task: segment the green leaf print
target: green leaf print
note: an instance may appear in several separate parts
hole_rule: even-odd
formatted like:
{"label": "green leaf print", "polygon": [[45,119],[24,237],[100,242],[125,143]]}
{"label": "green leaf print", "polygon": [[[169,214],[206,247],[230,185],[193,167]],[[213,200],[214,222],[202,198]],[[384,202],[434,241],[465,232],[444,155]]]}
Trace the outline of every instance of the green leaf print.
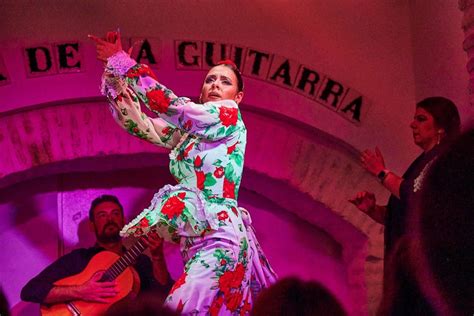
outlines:
{"label": "green leaf print", "polygon": [[[178,113],[178,110],[171,107],[169,107],[167,111],[167,115],[170,116],[172,116]],[[173,102],[172,100],[171,105]]]}
{"label": "green leaf print", "polygon": [[230,162],[225,168],[225,178],[226,178],[231,181],[234,182],[235,175],[235,171],[233,166]]}
{"label": "green leaf print", "polygon": [[201,254],[202,253],[198,252],[186,263],[185,267],[185,271],[188,272],[190,267],[191,267],[192,264],[198,262],[200,258]]}
{"label": "green leaf print", "polygon": [[217,135],[224,135],[225,133],[225,129],[227,129],[223,126],[217,130]]}
{"label": "green leaf print", "polygon": [[212,114],[216,114],[218,112],[216,107],[209,107],[208,112],[208,113]]}
{"label": "green leaf print", "polygon": [[144,139],[148,139],[148,138],[147,134],[140,130],[138,127],[137,123],[130,119],[127,119],[125,122],[124,126],[125,126],[127,130],[130,134],[138,136],[140,138]]}
{"label": "green leaf print", "polygon": [[187,159],[183,161],[186,163],[184,165],[186,169],[190,172],[191,172],[195,169],[191,167],[192,163],[192,160],[191,159]]}
{"label": "green leaf print", "polygon": [[205,196],[213,196],[214,194],[214,193],[211,189],[207,188],[206,188],[202,191]]}
{"label": "green leaf print", "polygon": [[217,182],[213,176],[212,173],[209,173],[205,174],[205,179],[204,186],[209,187],[210,187],[217,183]]}
{"label": "green leaf print", "polygon": [[235,161],[235,162],[238,166],[242,166],[243,160],[243,159],[242,155],[239,154],[237,150],[236,150],[231,154],[230,159],[234,161]]}
{"label": "green leaf print", "polygon": [[207,269],[211,266],[208,264],[203,260],[200,261],[200,262],[202,266],[203,266]]}
{"label": "green leaf print", "polygon": [[225,254],[223,250],[219,248],[215,249],[215,250],[213,254],[213,256],[219,259],[223,258],[223,257]]}
{"label": "green leaf print", "polygon": [[234,133],[237,127],[238,126],[232,125],[228,127],[227,131],[227,135],[230,135]]}

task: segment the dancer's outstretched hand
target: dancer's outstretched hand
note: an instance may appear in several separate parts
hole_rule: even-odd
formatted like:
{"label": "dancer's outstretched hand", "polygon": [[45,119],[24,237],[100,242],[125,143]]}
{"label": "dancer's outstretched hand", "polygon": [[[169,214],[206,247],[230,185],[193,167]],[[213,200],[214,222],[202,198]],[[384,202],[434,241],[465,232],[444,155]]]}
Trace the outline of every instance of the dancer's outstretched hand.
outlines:
{"label": "dancer's outstretched hand", "polygon": [[105,39],[102,39],[94,35],[88,35],[88,38],[92,40],[96,43],[97,59],[104,62],[107,62],[107,59],[117,53],[123,50],[122,47],[120,32],[118,30],[113,32],[107,32]]}

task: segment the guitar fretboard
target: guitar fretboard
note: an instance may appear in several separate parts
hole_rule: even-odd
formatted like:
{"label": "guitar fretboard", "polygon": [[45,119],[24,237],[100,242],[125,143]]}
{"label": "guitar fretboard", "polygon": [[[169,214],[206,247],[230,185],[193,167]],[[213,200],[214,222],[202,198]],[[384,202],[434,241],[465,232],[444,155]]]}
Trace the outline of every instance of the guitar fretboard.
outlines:
{"label": "guitar fretboard", "polygon": [[121,256],[113,265],[109,267],[103,275],[100,281],[104,282],[105,281],[112,281],[117,277],[129,266],[134,263],[137,257],[145,250],[147,246],[145,244],[141,238],[136,243]]}

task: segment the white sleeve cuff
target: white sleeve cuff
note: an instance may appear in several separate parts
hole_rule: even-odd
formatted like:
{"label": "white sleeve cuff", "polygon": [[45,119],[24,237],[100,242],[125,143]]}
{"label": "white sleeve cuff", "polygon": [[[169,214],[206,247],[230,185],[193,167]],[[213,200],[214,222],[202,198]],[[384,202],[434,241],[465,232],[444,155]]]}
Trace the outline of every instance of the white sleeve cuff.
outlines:
{"label": "white sleeve cuff", "polygon": [[112,73],[117,76],[122,76],[122,77],[126,74],[128,70],[137,64],[137,62],[131,58],[128,54],[123,51],[121,51],[116,53],[107,59],[107,63],[106,68]]}

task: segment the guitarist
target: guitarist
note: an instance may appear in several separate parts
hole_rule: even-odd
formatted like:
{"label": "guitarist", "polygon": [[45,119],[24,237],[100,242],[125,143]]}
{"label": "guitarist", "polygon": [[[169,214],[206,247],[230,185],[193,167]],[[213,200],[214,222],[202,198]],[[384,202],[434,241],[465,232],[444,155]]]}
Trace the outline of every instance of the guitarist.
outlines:
{"label": "guitarist", "polygon": [[[118,294],[116,281],[106,282],[99,282],[103,272],[96,272],[86,283],[69,286],[55,286],[55,282],[69,276],[75,275],[83,271],[93,256],[102,251],[107,250],[122,256],[125,250],[119,233],[125,222],[123,208],[117,197],[110,195],[102,195],[93,200],[89,212],[90,227],[96,234],[96,243],[93,247],[77,249],[59,258],[26,284],[21,291],[21,300],[48,305],[77,300],[100,303],[106,302],[106,298],[111,298]],[[159,293],[161,297],[165,298],[173,283],[169,275],[163,255],[163,241],[155,234],[149,234],[146,243],[150,249],[152,259],[145,255],[139,255],[133,267],[138,274],[140,281],[140,292],[152,290]]]}

